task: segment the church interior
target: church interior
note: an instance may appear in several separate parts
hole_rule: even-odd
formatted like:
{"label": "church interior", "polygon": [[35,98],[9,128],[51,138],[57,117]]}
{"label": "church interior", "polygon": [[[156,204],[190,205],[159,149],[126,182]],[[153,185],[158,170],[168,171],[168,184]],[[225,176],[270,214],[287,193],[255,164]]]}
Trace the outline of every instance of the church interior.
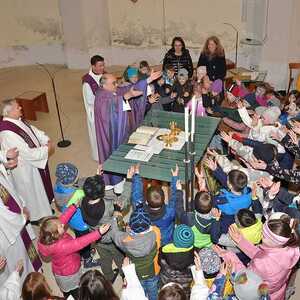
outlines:
{"label": "church interior", "polygon": [[[145,59],[154,70],[161,70],[164,57],[171,46],[172,40],[176,35],[182,37],[190,53],[195,69],[201,51],[208,36],[217,36],[223,45],[228,65],[232,65],[233,69],[242,68],[263,76],[265,81],[284,96],[288,88],[295,90],[300,69],[300,20],[299,16],[300,0],[229,0],[225,1],[211,0],[91,0],[87,1],[57,0],[2,0],[0,14],[1,35],[0,42],[0,100],[22,98],[22,95],[33,93],[40,96],[45,94],[48,112],[37,109],[29,120],[30,123],[46,133],[54,144],[66,140],[72,143],[66,147],[55,147],[55,152],[49,160],[51,179],[54,184],[56,166],[63,162],[70,162],[76,165],[82,178],[96,174],[98,162],[92,159],[85,108],[82,93],[82,76],[90,69],[90,58],[94,55],[101,55],[105,61],[105,72],[114,74],[119,81],[127,66],[136,66]],[[50,263],[43,262],[44,274],[54,294],[62,295],[53,276]],[[290,299],[297,299],[300,294],[300,274],[296,278],[296,292]],[[299,69],[292,71],[293,80],[289,87],[290,63],[298,63]],[[119,275],[113,286],[119,295],[122,288],[122,280]],[[293,187],[294,194],[300,192],[296,183]],[[38,235],[39,228],[34,225],[34,229]]]}

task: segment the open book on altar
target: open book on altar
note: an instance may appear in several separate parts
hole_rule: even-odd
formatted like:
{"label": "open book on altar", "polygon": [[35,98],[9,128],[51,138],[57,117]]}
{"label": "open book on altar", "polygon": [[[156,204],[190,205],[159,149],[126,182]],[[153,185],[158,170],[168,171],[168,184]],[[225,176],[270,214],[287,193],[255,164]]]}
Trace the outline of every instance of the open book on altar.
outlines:
{"label": "open book on altar", "polygon": [[154,127],[144,126],[140,126],[134,133],[133,132],[129,138],[128,143],[130,144],[147,145],[151,139],[156,133],[159,129],[160,128]]}

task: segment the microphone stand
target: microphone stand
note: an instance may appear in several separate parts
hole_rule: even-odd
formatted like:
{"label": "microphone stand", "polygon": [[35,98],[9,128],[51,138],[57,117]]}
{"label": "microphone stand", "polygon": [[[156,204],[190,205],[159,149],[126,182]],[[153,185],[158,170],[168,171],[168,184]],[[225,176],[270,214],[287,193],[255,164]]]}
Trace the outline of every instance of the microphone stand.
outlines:
{"label": "microphone stand", "polygon": [[222,23],[229,26],[236,32],[235,47],[235,68],[237,68],[238,58],[238,46],[239,36],[239,32],[237,28],[230,23]]}
{"label": "microphone stand", "polygon": [[47,73],[51,81],[53,93],[55,101],[56,106],[56,110],[59,122],[59,124],[61,135],[61,142],[60,140],[57,144],[57,146],[61,148],[65,148],[71,145],[71,141],[70,140],[66,140],[64,136],[62,125],[60,113],[58,102],[56,89],[55,82],[55,76],[54,76],[57,72],[55,74],[51,74],[49,70],[46,67],[46,66],[40,63],[35,63],[39,66]]}

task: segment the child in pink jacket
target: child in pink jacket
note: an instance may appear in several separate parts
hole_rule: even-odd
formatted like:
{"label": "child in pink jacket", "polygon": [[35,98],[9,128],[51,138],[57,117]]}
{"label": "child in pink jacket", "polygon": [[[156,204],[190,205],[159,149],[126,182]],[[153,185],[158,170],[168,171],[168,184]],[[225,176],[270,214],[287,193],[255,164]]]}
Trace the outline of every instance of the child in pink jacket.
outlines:
{"label": "child in pink jacket", "polygon": [[101,238],[101,236],[109,230],[110,225],[102,225],[99,229],[78,238],[74,238],[65,231],[65,226],[77,209],[77,206],[73,204],[59,217],[53,216],[46,218],[42,223],[40,229],[40,235],[38,245],[38,252],[44,257],[51,258],[52,266],[52,271],[58,285],[66,298],[71,294],[76,300],[79,281],[81,274],[81,263],[79,250]]}
{"label": "child in pink jacket", "polygon": [[[299,237],[295,230],[291,227],[287,221],[280,219],[272,219],[272,217],[263,225],[263,235],[262,244],[259,246],[255,246],[245,239],[233,224],[230,228],[229,233],[231,237],[237,245],[251,260],[247,267],[260,276],[267,284],[269,288],[271,300],[280,300],[285,299],[285,292],[291,271],[298,261],[300,256],[299,245]],[[215,250],[223,257],[225,261],[233,263],[237,271],[245,268],[245,267],[234,253],[224,250],[223,250],[216,245]]]}

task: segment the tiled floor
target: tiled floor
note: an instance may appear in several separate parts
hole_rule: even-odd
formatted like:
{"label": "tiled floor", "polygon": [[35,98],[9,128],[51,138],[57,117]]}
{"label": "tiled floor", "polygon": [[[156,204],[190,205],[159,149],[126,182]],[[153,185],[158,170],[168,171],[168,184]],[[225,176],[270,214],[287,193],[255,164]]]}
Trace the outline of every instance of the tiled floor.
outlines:
{"label": "tiled floor", "polygon": [[[55,153],[50,159],[50,170],[53,177],[57,163],[67,161],[74,163],[79,168],[81,176],[86,176],[94,174],[98,165],[90,157],[90,149],[86,123],[85,112],[81,92],[81,77],[86,70],[70,70],[66,69],[61,66],[48,66],[52,72],[56,72],[55,81],[65,138],[71,140],[72,144],[67,148],[57,148]],[[0,69],[0,100],[11,98],[30,90],[46,92],[47,96],[50,113],[38,113],[38,120],[31,123],[46,132],[55,143],[61,139],[58,120],[55,108],[55,103],[50,80],[45,72],[39,66],[27,66],[25,67],[19,67]],[[51,286],[55,292],[60,293],[54,281],[49,264],[44,264],[44,272]],[[294,299],[300,298],[300,285],[298,276],[297,293],[298,297],[294,295]],[[121,281],[119,278],[115,284],[116,291],[121,289]],[[113,71],[121,68],[117,67],[112,69]]]}

